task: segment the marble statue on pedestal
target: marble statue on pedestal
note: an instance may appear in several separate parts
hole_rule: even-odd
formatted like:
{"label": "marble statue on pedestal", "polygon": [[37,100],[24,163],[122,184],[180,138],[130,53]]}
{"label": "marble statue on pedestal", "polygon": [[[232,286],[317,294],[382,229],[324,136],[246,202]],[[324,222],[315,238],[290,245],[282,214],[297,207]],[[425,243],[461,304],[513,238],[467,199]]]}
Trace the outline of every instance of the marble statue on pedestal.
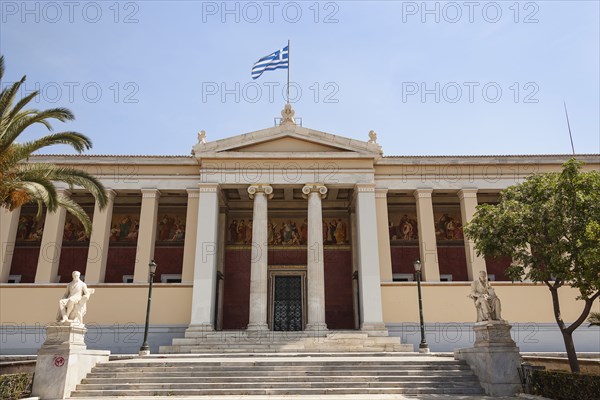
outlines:
{"label": "marble statue on pedestal", "polygon": [[65,293],[59,303],[59,312],[57,316],[57,322],[66,323],[74,322],[83,325],[83,317],[85,316],[87,309],[86,304],[94,290],[92,289],[88,289],[86,284],[80,280],[80,272],[74,271],[72,275],[73,280],[68,284]]}
{"label": "marble statue on pedestal", "polygon": [[501,307],[500,300],[497,296],[488,279],[486,271],[480,271],[478,279],[471,284],[471,293],[467,296],[474,300],[477,313],[477,322],[490,321],[504,321],[501,317]]}

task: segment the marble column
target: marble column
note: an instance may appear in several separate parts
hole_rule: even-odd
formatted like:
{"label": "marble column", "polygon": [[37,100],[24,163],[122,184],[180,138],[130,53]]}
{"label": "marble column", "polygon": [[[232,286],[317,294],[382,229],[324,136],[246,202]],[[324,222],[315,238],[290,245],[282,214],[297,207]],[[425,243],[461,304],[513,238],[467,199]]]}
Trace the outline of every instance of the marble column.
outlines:
{"label": "marble column", "polygon": [[0,283],[6,283],[10,274],[11,265],[13,256],[21,207],[19,207],[11,211],[4,207],[0,207]]}
{"label": "marble column", "polygon": [[108,252],[110,237],[111,224],[113,212],[114,197],[116,196],[116,192],[112,190],[107,190],[107,203],[104,209],[100,210],[98,203],[96,202],[94,210],[91,235],[85,274],[85,279],[86,283],[90,284],[100,283],[104,282],[106,269]]}
{"label": "marble column", "polygon": [[432,189],[418,189],[413,192],[416,200],[419,239],[420,259],[422,266],[422,276],[423,280],[432,281],[440,281],[437,247],[433,210],[432,197]]}
{"label": "marble column", "polygon": [[186,283],[190,284],[193,280],[196,249],[196,241],[198,225],[198,217],[199,190],[196,188],[187,189],[188,196],[186,216],[186,229],[184,241],[184,250],[182,272],[182,283]]}
{"label": "marble column", "polygon": [[376,188],[375,191],[376,204],[377,222],[377,234],[380,262],[380,273],[382,282],[393,282],[391,251],[389,232],[388,203],[387,205],[387,188]]}
{"label": "marble column", "polygon": [[268,298],[268,230],[268,199],[272,197],[273,189],[270,185],[263,184],[249,186],[248,191],[250,198],[254,200],[253,210],[252,231],[251,270],[250,292],[249,323],[247,329],[255,331],[264,330],[268,330],[267,318]]}
{"label": "marble column", "polygon": [[217,244],[219,217],[219,185],[215,183],[199,183],[198,216],[196,239],[196,246],[193,279],[191,314],[191,322],[185,336],[194,336],[189,333],[194,332],[201,334],[214,331],[214,320],[216,301],[216,288],[218,255]]}
{"label": "marble column", "polygon": [[321,184],[307,184],[302,188],[303,196],[308,199],[308,220],[307,259],[307,321],[306,330],[323,332],[327,330],[325,315],[324,257],[323,238],[322,199],[327,195],[327,188]]}
{"label": "marble column", "polygon": [[355,185],[356,218],[358,257],[359,284],[361,321],[361,330],[366,331],[373,336],[387,336],[388,332],[383,321],[381,287],[379,250],[377,244],[378,236],[375,191],[374,184],[361,183]]}
{"label": "marble column", "polygon": [[[35,283],[53,283],[57,282],[59,265],[63,239],[66,214],[66,209],[60,207],[54,212],[47,212],[45,220],[39,256],[35,278]],[[58,196],[62,196],[66,197],[70,196],[70,192],[65,189],[57,190]]]}
{"label": "marble column", "polygon": [[[476,254],[475,243],[471,240],[465,237],[464,242],[467,265],[468,279],[471,280],[475,280],[479,275],[479,271],[487,271],[486,267],[486,263],[484,258]],[[477,189],[462,189],[458,191],[458,195],[460,202],[462,223],[463,227],[472,220],[476,210],[477,202]]]}
{"label": "marble column", "polygon": [[140,217],[140,225],[138,235],[136,258],[133,283],[147,283],[149,278],[149,263],[154,258],[154,254],[158,217],[158,208],[160,193],[158,189],[152,188],[150,189],[141,189],[142,195],[142,199]]}

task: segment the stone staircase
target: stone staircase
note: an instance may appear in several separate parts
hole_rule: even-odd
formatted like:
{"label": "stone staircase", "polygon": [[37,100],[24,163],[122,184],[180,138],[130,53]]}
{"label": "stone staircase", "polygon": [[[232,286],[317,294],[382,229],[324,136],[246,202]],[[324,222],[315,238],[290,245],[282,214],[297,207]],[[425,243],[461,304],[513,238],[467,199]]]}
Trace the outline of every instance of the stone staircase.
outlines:
{"label": "stone staircase", "polygon": [[402,344],[399,337],[379,336],[371,336],[366,333],[351,331],[311,332],[304,331],[294,332],[281,332],[269,331],[263,332],[241,331],[197,332],[187,330],[184,338],[174,338],[171,346],[160,346],[159,353],[168,354],[177,354],[188,353],[192,354],[209,353],[258,353],[281,352],[322,352],[326,353],[345,352],[413,352],[413,344]]}
{"label": "stone staircase", "polygon": [[423,356],[415,353],[400,355],[396,353],[338,353],[334,354],[314,353],[271,353],[261,354],[180,355],[150,356],[127,360],[112,361],[97,365],[71,394],[71,398],[111,396],[209,396],[213,398],[220,395],[242,396],[247,395],[380,395],[384,394],[405,395],[438,395],[447,394],[464,396],[484,394],[478,381],[466,363],[447,357]]}

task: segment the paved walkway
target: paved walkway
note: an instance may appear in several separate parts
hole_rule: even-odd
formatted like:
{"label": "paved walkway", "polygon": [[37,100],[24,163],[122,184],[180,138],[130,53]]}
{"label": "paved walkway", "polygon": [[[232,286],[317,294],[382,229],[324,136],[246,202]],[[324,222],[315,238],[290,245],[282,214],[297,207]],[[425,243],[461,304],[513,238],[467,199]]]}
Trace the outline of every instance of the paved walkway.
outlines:
{"label": "paved walkway", "polygon": [[[531,396],[521,395],[517,397],[499,397],[477,396],[430,395],[418,395],[414,396],[396,395],[336,395],[334,396],[204,396],[182,397],[162,397],[158,396],[148,397],[102,397],[101,399],[105,399],[122,400],[126,399],[135,400],[155,400],[159,399],[166,400],[182,400],[186,399],[195,400],[292,400],[522,400],[526,399],[535,400],[549,400],[538,396]],[[76,400],[98,400],[100,397],[90,398],[77,397]]]}

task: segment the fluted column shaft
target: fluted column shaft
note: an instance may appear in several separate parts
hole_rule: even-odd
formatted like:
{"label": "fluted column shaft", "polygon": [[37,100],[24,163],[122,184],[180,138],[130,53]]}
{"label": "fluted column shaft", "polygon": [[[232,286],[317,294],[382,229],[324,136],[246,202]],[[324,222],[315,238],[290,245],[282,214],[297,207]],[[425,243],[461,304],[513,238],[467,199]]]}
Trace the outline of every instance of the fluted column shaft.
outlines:
{"label": "fluted column shaft", "polygon": [[251,269],[249,319],[248,330],[268,330],[267,317],[267,306],[268,292],[267,288],[268,278],[268,268],[267,245],[268,235],[267,231],[268,217],[268,198],[272,197],[273,190],[271,186],[267,185],[253,185],[248,188],[249,197],[254,200],[253,209],[252,232]]}
{"label": "fluted column shaft", "polygon": [[324,185],[314,184],[310,184],[303,187],[302,191],[304,196],[308,198],[308,217],[307,268],[307,323],[306,330],[319,331],[323,331],[327,330],[325,318],[325,302],[324,269],[323,232],[322,205],[322,200],[326,195],[327,189]]}

